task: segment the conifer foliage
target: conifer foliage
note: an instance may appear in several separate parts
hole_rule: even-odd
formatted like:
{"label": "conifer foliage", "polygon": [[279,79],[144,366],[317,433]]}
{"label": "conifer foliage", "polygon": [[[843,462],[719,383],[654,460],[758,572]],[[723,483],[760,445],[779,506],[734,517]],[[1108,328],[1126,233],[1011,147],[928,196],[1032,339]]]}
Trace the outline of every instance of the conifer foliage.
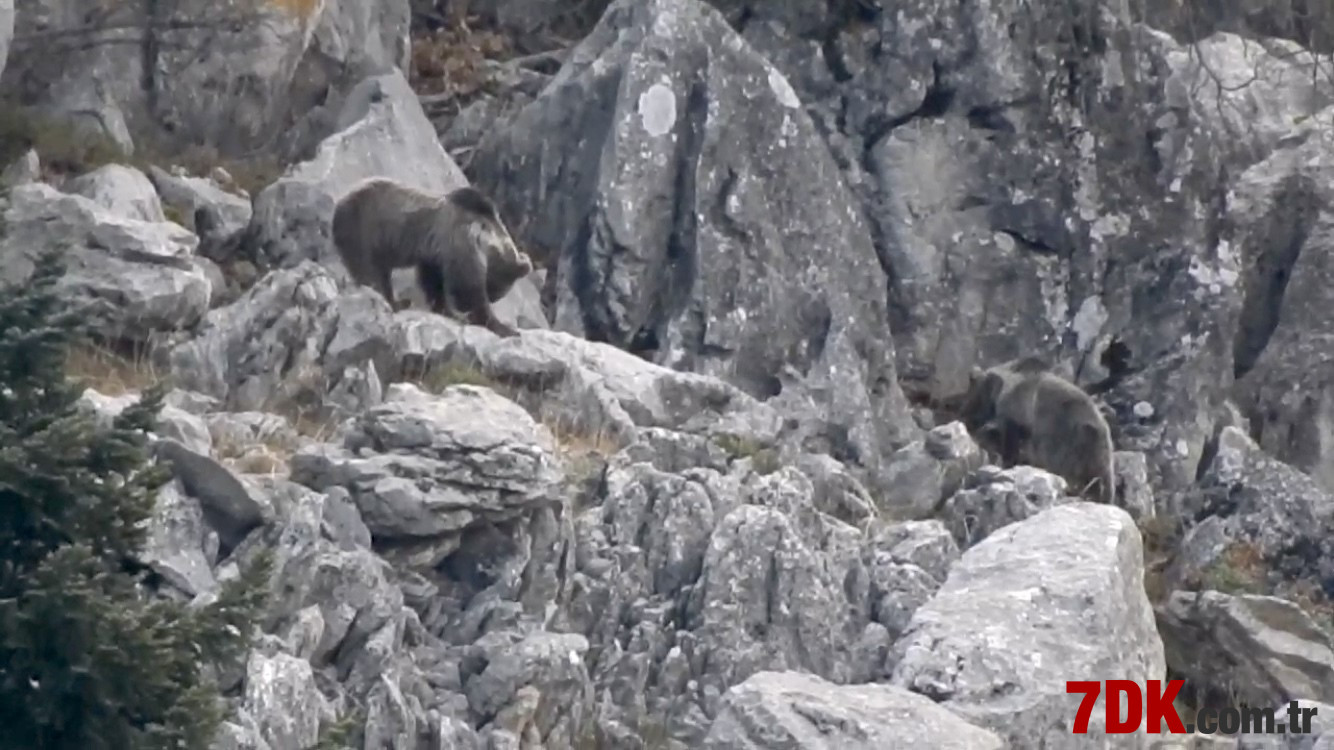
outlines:
{"label": "conifer foliage", "polygon": [[145,431],[151,430],[163,396],[161,388],[146,393],[109,427],[101,426],[76,404],[81,389],[64,376],[65,351],[81,336],[76,317],[64,307],[55,285],[64,271],[57,253],[40,257],[35,272],[23,286],[0,290],[0,748],[72,749],[207,748],[223,715],[211,665],[239,657],[246,647],[252,621],[261,606],[270,563],[265,558],[220,590],[212,603],[200,607],[153,594],[137,557],[145,542],[157,491],[168,478],[168,467],[150,463]]}

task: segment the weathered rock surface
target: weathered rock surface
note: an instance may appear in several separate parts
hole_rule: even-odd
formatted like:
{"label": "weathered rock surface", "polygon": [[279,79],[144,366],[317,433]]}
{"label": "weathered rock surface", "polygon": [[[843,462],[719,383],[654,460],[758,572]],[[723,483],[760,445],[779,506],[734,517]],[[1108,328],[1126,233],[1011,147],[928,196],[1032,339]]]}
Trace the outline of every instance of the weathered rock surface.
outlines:
{"label": "weathered rock surface", "polygon": [[65,192],[86,197],[115,215],[147,222],[165,222],[166,220],[158,193],[145,174],[134,168],[116,164],[109,164],[69,180],[64,186]]}
{"label": "weathered rock surface", "polygon": [[632,447],[609,460],[596,505],[575,518],[577,540],[569,601],[560,605],[571,627],[588,635],[598,653],[591,672],[616,687],[600,718],[600,732],[610,736],[671,716],[663,732],[688,747],[699,746],[726,690],[761,670],[806,671],[838,683],[868,681],[914,608],[936,591],[956,550],[945,529],[935,522],[899,529],[868,520],[864,532],[820,510],[814,484],[798,470],[788,467],[769,474],[755,473],[745,461],[714,469],[701,467],[674,474],[653,467]]}
{"label": "weathered rock surface", "polygon": [[390,387],[383,402],[365,412],[343,431],[342,446],[314,445],[300,451],[292,458],[292,478],[321,492],[338,485],[348,491],[375,540],[391,549],[389,555],[424,568],[432,568],[457,548],[462,532],[476,525],[502,523],[530,511],[535,504],[555,502],[558,474],[552,436],[517,405],[485,388],[463,385],[450,387],[437,397],[413,386],[396,384]]}
{"label": "weathered rock surface", "polygon": [[1202,685],[1233,685],[1237,701],[1252,706],[1278,705],[1295,696],[1328,703],[1334,692],[1334,647],[1329,634],[1295,603],[1274,597],[1247,595],[1232,596],[1215,591],[1189,592],[1176,591],[1164,606],[1159,619],[1169,657],[1168,665],[1176,672]]}
{"label": "weathered rock surface", "polygon": [[167,439],[154,443],[153,450],[159,459],[169,462],[184,491],[199,501],[203,517],[208,518],[211,528],[219,535],[219,540],[226,550],[232,549],[265,520],[265,508],[236,476],[206,453],[200,454],[173,440]]}
{"label": "weathered rock surface", "polygon": [[[1322,490],[1312,477],[1265,454],[1252,440],[1235,427],[1226,427],[1219,434],[1215,456],[1201,477],[1199,492],[1185,512],[1193,514],[1198,521],[1185,534],[1177,560],[1168,577],[1174,588],[1194,589],[1220,564],[1231,567],[1244,585],[1256,586],[1266,592],[1292,594],[1303,588],[1320,590],[1334,576],[1329,529],[1334,522],[1334,497]],[[1244,564],[1239,565],[1226,559],[1233,550],[1244,553]]]}
{"label": "weathered rock surface", "polygon": [[191,260],[197,239],[187,230],[171,222],[138,220],[113,212],[80,195],[65,194],[41,182],[15,187],[0,205],[0,220],[7,230],[0,238],[0,265],[5,282],[20,283],[31,273],[36,256],[53,248],[66,252],[67,273],[60,283],[95,331],[108,337],[143,340],[154,331],[172,331],[195,325],[207,310],[211,288],[206,275]]}
{"label": "weathered rock surface", "polygon": [[914,518],[932,517],[938,510],[940,505],[962,488],[966,475],[983,464],[984,456],[961,422],[953,422],[930,430],[922,439],[916,440],[897,451],[888,460],[884,468],[884,489],[880,495],[889,510],[899,516]]}
{"label": "weathered rock surface", "polygon": [[213,591],[216,585],[212,570],[216,557],[216,540],[211,554],[206,549],[207,529],[200,502],[182,491],[175,482],[159,491],[154,515],[150,523],[150,533],[142,559],[170,584],[189,597]]}
{"label": "weathered rock surface", "polygon": [[1067,485],[1063,479],[1046,471],[1025,465],[1019,465],[1006,470],[986,473],[985,483],[973,488],[960,490],[945,501],[939,511],[959,546],[967,549],[994,532],[1012,523],[1026,519],[1046,509],[1076,499],[1067,494]]}
{"label": "weathered rock surface", "polygon": [[1334,171],[1334,152],[1324,136],[1311,133],[1291,135],[1290,128],[1280,131],[1298,142],[1278,149],[1241,175],[1229,203],[1229,238],[1250,270],[1244,320],[1237,334],[1237,401],[1251,420],[1262,447],[1272,455],[1310,474],[1326,492],[1334,492],[1334,368],[1327,354],[1334,340],[1334,329],[1325,313],[1334,302],[1334,263],[1330,259],[1331,241],[1325,229],[1334,196],[1327,184]]}
{"label": "weathered rock surface", "polygon": [[475,326],[463,326],[446,318],[408,310],[395,315],[393,325],[394,348],[410,367],[424,369],[437,365],[456,365],[475,370],[482,376],[532,394],[535,410],[549,423],[622,445],[637,435],[637,428],[658,427],[676,431],[739,435],[765,442],[774,442],[782,429],[782,419],[775,411],[735,387],[706,376],[676,371],[644,360],[607,345],[591,343],[562,332],[526,331],[521,337],[502,340]]}
{"label": "weathered rock surface", "polygon": [[1066,691],[1066,680],[1096,679],[1088,675],[1114,674],[1138,682],[1165,677],[1163,647],[1143,585],[1144,565],[1140,538],[1128,513],[1115,507],[1079,502],[1049,508],[1025,520],[1000,529],[964,553],[939,591],[915,613],[907,631],[893,646],[891,683],[921,693],[978,725],[993,730],[1014,746],[1083,747],[1094,737],[1115,747],[1145,747],[1143,735],[1110,735],[1099,729],[1103,714],[1103,697],[1093,709],[1088,736],[1071,735],[1070,724],[1082,697]]}
{"label": "weathered rock surface", "polygon": [[0,174],[0,188],[7,189],[38,181],[41,176],[41,163],[39,155],[35,149],[29,148],[11,163],[4,166]]}
{"label": "weathered rock surface", "polygon": [[771,399],[804,418],[807,445],[874,474],[875,467],[913,434],[886,337],[887,319],[883,275],[867,229],[827,150],[787,79],[731,31],[716,10],[689,0],[614,3],[541,95],[480,145],[468,168],[478,184],[491,191],[528,243],[551,250],[557,260],[555,328],[646,353],[675,368],[717,375],[757,398]]}
{"label": "weathered rock surface", "polygon": [[[173,3],[170,7],[115,5],[91,15],[76,0],[40,0],[22,5],[15,21],[17,37],[6,74],[6,85],[57,111],[87,110],[103,117],[111,113],[150,140],[182,141],[215,147],[225,153],[244,153],[270,143],[275,136],[325,98],[330,88],[343,88],[366,76],[408,66],[409,2],[239,3],[223,5],[195,0]],[[157,35],[147,59],[142,44],[113,43],[136,40],[149,34]]]}
{"label": "weathered rock surface", "polygon": [[[887,10],[864,4],[834,8],[822,3],[718,0],[741,34],[784,72],[819,127],[869,220],[888,277],[890,324],[904,388],[938,398],[959,391],[972,364],[988,365],[1021,354],[1041,352],[1071,365],[1085,384],[1115,373],[1121,378],[1105,397],[1122,423],[1118,447],[1146,452],[1154,482],[1176,490],[1189,485],[1233,376],[1233,342],[1244,316],[1261,321],[1244,297],[1273,295],[1244,278],[1248,260],[1240,246],[1287,248],[1282,233],[1295,222],[1229,226],[1227,196],[1235,180],[1270,149],[1295,149],[1331,99],[1329,84],[1303,85],[1316,61],[1290,46],[1219,34],[1190,48],[1107,7],[1089,27],[1097,41],[1071,58],[1067,42],[1081,16],[1053,5],[1037,11],[1019,2]],[[1216,28],[1212,9],[1195,28]]]}
{"label": "weathered rock surface", "polygon": [[274,748],[299,747],[310,747],[319,740],[318,734],[322,719],[327,720],[328,708],[325,700],[319,691],[309,662],[283,653],[267,656],[258,651],[252,651],[246,666],[245,711],[255,718],[260,738]]}
{"label": "weathered rock surface", "polygon": [[243,411],[262,409],[273,404],[290,403],[309,405],[312,412],[319,415],[326,400],[353,411],[379,401],[381,384],[376,367],[388,368],[390,311],[384,299],[368,289],[360,288],[340,292],[333,276],[327,270],[307,261],[295,267],[268,274],[234,304],[209,311],[195,336],[176,345],[167,358],[181,386],[217,398],[230,408]]}
{"label": "weathered rock surface", "polygon": [[14,0],[0,0],[0,74],[3,74],[5,68],[14,28]]}
{"label": "weathered rock surface", "polygon": [[835,685],[810,675],[791,672],[761,672],[730,689],[702,747],[706,750],[763,750],[780,747],[796,750],[851,750],[890,747],[966,750],[1000,749],[1006,746],[997,735],[974,726],[925,697],[891,685]]}
{"label": "weathered rock surface", "polygon": [[231,236],[245,228],[249,223],[252,213],[250,200],[234,194],[223,189],[211,179],[168,171],[153,165],[149,170],[148,175],[162,202],[175,208],[197,234],[202,234],[202,228],[195,225],[196,212],[201,209],[211,211],[216,218],[217,226],[211,230],[221,237]]}

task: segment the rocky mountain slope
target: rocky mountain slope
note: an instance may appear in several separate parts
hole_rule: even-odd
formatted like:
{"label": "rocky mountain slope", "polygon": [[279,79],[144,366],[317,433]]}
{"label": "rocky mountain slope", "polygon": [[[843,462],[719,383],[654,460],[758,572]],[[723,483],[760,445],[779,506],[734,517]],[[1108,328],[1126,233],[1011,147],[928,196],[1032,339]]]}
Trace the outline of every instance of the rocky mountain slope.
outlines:
{"label": "rocky mountain slope", "polygon": [[[271,605],[243,672],[227,679],[231,711],[217,749],[305,750],[342,717],[354,717],[356,748],[568,749],[1324,747],[1319,736],[1210,738],[1103,732],[1100,698],[1088,736],[1069,731],[1080,702],[1067,680],[1187,678],[1179,708],[1306,701],[1334,717],[1334,419],[1330,263],[1334,110],[1328,56],[1241,12],[1187,36],[1171,17],[1140,19],[1110,3],[615,0],[572,48],[477,63],[489,78],[465,101],[418,94],[410,84],[412,18],[436,17],[434,3],[236,3],[167,2],[156,16],[85,16],[72,0],[0,0],[0,106],[38,123],[0,176],[0,279],[21,283],[39,252],[60,245],[73,259],[64,286],[107,344],[87,357],[87,407],[109,418],[152,379],[173,383],[154,448],[177,472],[161,496],[147,560],[165,580],[161,596],[205,599],[263,549],[276,553]],[[494,197],[513,233],[542,263],[497,308],[523,334],[510,339],[414,308],[396,312],[373,290],[350,283],[331,246],[329,222],[336,199],[365,176],[386,176],[435,193],[470,182]],[[990,467],[964,428],[930,410],[965,385],[969,369],[1031,352],[1049,356],[1105,406],[1117,445],[1118,508],[1079,501],[1061,479],[1033,467]],[[108,142],[116,155],[82,169],[51,159],[55,145]],[[513,29],[553,11],[544,0],[506,0],[490,19]],[[280,175],[245,188],[234,164],[278,163]],[[213,155],[215,169],[172,168],[185,147]]]}

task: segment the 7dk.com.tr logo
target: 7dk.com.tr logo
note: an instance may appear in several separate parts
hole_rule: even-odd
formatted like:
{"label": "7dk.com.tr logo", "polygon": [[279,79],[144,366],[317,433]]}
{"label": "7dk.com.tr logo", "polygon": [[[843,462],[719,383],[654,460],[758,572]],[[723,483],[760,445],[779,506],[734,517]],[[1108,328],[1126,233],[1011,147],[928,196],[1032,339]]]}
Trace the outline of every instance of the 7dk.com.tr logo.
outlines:
{"label": "7dk.com.tr logo", "polygon": [[1198,724],[1183,724],[1172,702],[1184,684],[1183,680],[1166,681],[1166,690],[1161,680],[1146,680],[1146,691],[1141,691],[1139,684],[1130,680],[1107,680],[1103,681],[1067,681],[1067,693],[1084,694],[1072,726],[1074,734],[1086,734],[1094,707],[1104,684],[1106,688],[1105,725],[1107,734],[1124,734],[1139,731],[1146,719],[1149,733],[1162,733],[1165,725],[1168,733],[1236,734],[1240,732],[1272,734],[1302,734],[1311,732],[1311,718],[1318,713],[1315,707],[1300,707],[1296,701],[1290,701],[1284,716],[1286,723],[1276,722],[1276,709],[1245,706],[1200,709],[1196,717]]}

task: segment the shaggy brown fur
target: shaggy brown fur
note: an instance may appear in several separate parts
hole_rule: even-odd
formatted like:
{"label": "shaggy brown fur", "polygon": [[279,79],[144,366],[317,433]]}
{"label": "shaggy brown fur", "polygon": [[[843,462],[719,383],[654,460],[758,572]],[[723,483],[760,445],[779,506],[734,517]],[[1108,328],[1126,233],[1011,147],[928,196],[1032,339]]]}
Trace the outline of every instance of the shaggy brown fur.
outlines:
{"label": "shaggy brown fur", "polygon": [[1076,385],[1053,373],[1042,359],[1027,357],[1002,364],[985,371],[974,369],[959,417],[982,448],[998,455],[1003,466],[1026,464],[1047,470],[1066,479],[1072,491],[1109,504],[1115,501],[1114,447],[1109,426],[1090,396]]}
{"label": "shaggy brown fur", "polygon": [[339,253],[351,276],[358,282],[377,289],[396,310],[398,306],[390,283],[393,269],[416,266],[418,283],[433,311],[486,327],[501,336],[514,336],[518,332],[496,319],[491,305],[508,292],[516,281],[534,270],[531,258],[517,247],[490,200],[473,187],[463,187],[437,197],[389,180],[377,178],[362,183],[338,202],[333,216],[332,236]]}

